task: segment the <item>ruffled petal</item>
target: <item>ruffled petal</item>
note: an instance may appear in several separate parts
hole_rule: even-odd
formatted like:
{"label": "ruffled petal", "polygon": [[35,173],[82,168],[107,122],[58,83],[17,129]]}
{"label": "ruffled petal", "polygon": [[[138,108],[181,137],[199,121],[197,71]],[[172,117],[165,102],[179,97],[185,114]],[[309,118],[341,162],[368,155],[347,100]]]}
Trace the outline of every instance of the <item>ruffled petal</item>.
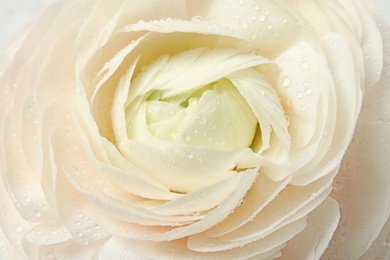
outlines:
{"label": "ruffled petal", "polygon": [[307,224],[303,232],[298,235],[288,242],[288,246],[283,249],[283,256],[279,259],[320,259],[320,258],[327,247],[338,224],[340,216],[338,204],[333,198],[327,198],[324,202],[308,215]]}

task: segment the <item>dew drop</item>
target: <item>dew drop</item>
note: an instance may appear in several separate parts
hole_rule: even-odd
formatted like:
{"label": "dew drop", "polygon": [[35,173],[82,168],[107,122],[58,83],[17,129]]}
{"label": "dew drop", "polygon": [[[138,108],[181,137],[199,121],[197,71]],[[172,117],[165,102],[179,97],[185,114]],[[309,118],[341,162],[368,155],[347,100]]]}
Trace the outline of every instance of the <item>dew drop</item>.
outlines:
{"label": "dew drop", "polygon": [[260,22],[264,22],[266,20],[266,16],[264,14],[260,14],[258,17],[258,19]]}
{"label": "dew drop", "polygon": [[182,137],[185,141],[189,141],[191,139],[189,135],[185,133],[184,134],[183,132]]}
{"label": "dew drop", "polygon": [[259,5],[255,4],[254,6],[254,10],[259,10],[260,6],[259,8]]}
{"label": "dew drop", "polygon": [[310,95],[312,94],[312,89],[308,88],[307,87],[304,91],[305,94],[309,96]]}
{"label": "dew drop", "polygon": [[191,159],[195,156],[190,152],[192,151],[187,150],[185,153],[185,156],[190,159]]}
{"label": "dew drop", "polygon": [[21,226],[17,226],[15,229],[16,232],[19,233],[23,231],[23,227]]}
{"label": "dew drop", "polygon": [[291,85],[292,81],[290,77],[286,76],[284,77],[283,77],[282,81],[282,85],[285,87],[287,87]]}
{"label": "dew drop", "polygon": [[298,91],[296,95],[298,99],[301,99],[303,96],[302,92],[299,91],[299,93]]}
{"label": "dew drop", "polygon": [[197,118],[199,122],[201,125],[205,125],[207,123],[207,119],[202,115],[198,115]]}
{"label": "dew drop", "polygon": [[201,16],[195,16],[191,18],[191,20],[196,22],[200,22],[204,21],[204,18]]}
{"label": "dew drop", "polygon": [[258,89],[259,94],[263,96],[265,95],[265,91],[262,89]]}
{"label": "dew drop", "polygon": [[34,212],[34,215],[37,217],[41,217],[41,212],[40,211],[36,209]]}
{"label": "dew drop", "polygon": [[192,105],[196,105],[197,104],[197,100],[195,98],[191,98],[188,100],[188,104],[191,106]]}
{"label": "dew drop", "polygon": [[305,62],[302,62],[300,65],[301,70],[304,70],[305,71],[309,69],[309,64]]}

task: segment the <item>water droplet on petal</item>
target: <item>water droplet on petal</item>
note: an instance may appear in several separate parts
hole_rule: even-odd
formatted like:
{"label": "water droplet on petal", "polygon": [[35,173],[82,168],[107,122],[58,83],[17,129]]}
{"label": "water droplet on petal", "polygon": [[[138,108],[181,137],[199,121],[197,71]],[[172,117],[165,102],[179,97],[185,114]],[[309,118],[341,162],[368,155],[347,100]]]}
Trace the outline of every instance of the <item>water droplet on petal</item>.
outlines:
{"label": "water droplet on petal", "polygon": [[[200,22],[204,20],[204,18],[200,16],[194,16],[194,18],[193,16],[191,20],[196,22]],[[225,5],[224,7],[226,8]]]}
{"label": "water droplet on petal", "polygon": [[292,81],[290,77],[286,76],[285,77],[284,76],[282,80],[282,84],[285,88],[286,87],[290,86]]}
{"label": "water droplet on petal", "polygon": [[305,71],[309,69],[309,64],[305,62],[303,62],[300,64],[300,68]]}
{"label": "water droplet on petal", "polygon": [[23,227],[21,226],[17,226],[15,229],[16,232],[19,233],[23,231]]}
{"label": "water droplet on petal", "polygon": [[202,115],[198,115],[197,118],[197,119],[201,125],[205,125],[207,123],[207,119]]}
{"label": "water droplet on petal", "polygon": [[309,96],[310,95],[312,94],[312,89],[308,88],[307,87],[304,91],[305,94]]}
{"label": "water droplet on petal", "polygon": [[266,20],[266,16],[264,14],[260,14],[258,17],[258,19],[260,22],[264,22]]}
{"label": "water droplet on petal", "polygon": [[187,158],[191,159],[195,156],[190,152],[192,151],[188,151],[188,149],[185,153],[185,155]]}
{"label": "water droplet on petal", "polygon": [[189,106],[196,105],[197,103],[197,99],[193,98],[190,98],[188,101]]}

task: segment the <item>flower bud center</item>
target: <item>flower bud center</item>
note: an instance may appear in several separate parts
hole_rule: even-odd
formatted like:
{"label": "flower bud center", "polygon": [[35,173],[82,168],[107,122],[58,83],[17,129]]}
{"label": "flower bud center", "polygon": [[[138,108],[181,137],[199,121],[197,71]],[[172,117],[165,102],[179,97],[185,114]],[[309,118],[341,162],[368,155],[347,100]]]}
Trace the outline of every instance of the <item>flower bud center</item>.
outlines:
{"label": "flower bud center", "polygon": [[146,122],[149,130],[155,137],[172,142],[179,142],[194,145],[199,145],[221,150],[234,150],[250,146],[256,132],[257,124],[257,119],[244,99],[231,82],[226,79],[221,79],[216,82],[210,84],[191,93],[165,99],[161,97],[159,91],[152,92],[147,99]]}

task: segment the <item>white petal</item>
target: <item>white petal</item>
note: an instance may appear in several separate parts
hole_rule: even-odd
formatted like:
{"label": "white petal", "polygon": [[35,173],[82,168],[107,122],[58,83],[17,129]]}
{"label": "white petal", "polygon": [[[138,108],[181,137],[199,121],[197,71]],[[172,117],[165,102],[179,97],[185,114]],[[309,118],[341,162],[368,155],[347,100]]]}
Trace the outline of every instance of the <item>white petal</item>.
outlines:
{"label": "white petal", "polygon": [[[250,70],[244,70],[246,71],[236,72],[231,74],[226,77],[232,81],[232,82],[249,105],[256,116],[260,125],[261,132],[263,128],[263,123],[269,124],[272,128],[286,152],[290,151],[290,135],[288,131],[288,123],[279,99],[271,86],[259,75]],[[264,131],[267,131],[266,127]]]}
{"label": "white petal", "polygon": [[[17,209],[24,219],[35,221],[41,220],[42,214],[49,214],[47,202],[40,186],[40,180],[36,173],[32,171],[27,162],[21,145],[15,133],[15,127],[14,120],[10,113],[4,125],[4,134],[2,137],[3,152],[2,150],[3,157],[2,176],[4,184],[10,194],[13,198],[15,203],[19,205]],[[35,213],[40,212],[39,215]]]}
{"label": "white petal", "polygon": [[327,247],[332,237],[333,233],[337,227],[340,216],[339,209],[337,202],[331,198],[328,198],[318,207],[308,215],[306,229],[298,235],[288,242],[288,246],[283,249],[283,255],[281,259],[319,259]]}
{"label": "white petal", "polygon": [[[156,214],[132,201],[132,197],[119,191],[103,178],[99,176],[93,165],[82,151],[68,151],[63,148],[72,143],[78,143],[77,137],[73,134],[66,133],[63,129],[54,129],[51,135],[51,157],[55,176],[56,192],[58,194],[60,190],[66,194],[67,190],[79,190],[73,192],[75,197],[80,197],[82,193],[100,207],[108,212],[128,221],[148,225],[177,225],[177,223],[197,220],[202,217],[194,216],[168,216]],[[71,198],[63,198],[65,195],[57,195],[57,200],[65,204],[64,206],[57,205],[60,211],[72,204]],[[65,177],[72,182],[72,185],[63,180]]]}
{"label": "white petal", "polygon": [[243,149],[231,152],[218,151],[207,148],[208,147],[194,146],[179,143],[161,142],[157,142],[149,144],[129,140],[120,144],[120,149],[126,158],[140,169],[159,181],[171,190],[178,192],[187,192],[207,186],[229,178],[238,173],[234,171],[235,166],[242,169],[260,166],[260,158],[249,149]]}
{"label": "white petal", "polygon": [[164,204],[160,206],[153,208],[153,211],[171,215],[188,214],[205,211],[209,210],[216,207],[234,191],[239,183],[240,176],[238,175],[231,177],[225,181],[219,182],[213,185],[208,186],[204,188],[195,190],[178,198]]}
{"label": "white petal", "polygon": [[[222,252],[208,253],[201,253],[189,250],[187,246],[186,239],[177,240],[168,242],[160,242],[158,243],[146,241],[134,241],[128,240],[118,237],[113,237],[104,245],[96,256],[99,259],[135,259],[156,259],[156,258],[165,260],[176,259],[193,259],[208,260],[210,259],[221,260],[230,258],[243,260],[255,255],[257,259],[266,259],[278,253],[284,245],[279,246],[271,243],[263,243],[271,249],[263,253],[259,253],[257,243],[253,243],[245,247]],[[303,223],[297,223],[298,225],[289,228],[289,230],[285,230],[284,234],[292,234],[292,230],[296,231],[304,228],[304,220]]]}
{"label": "white petal", "polygon": [[289,185],[282,191],[265,208],[256,215],[254,219],[239,228],[224,235],[222,239],[226,241],[232,240],[236,241],[241,240],[245,241],[257,237],[262,237],[262,234],[265,234],[290,216],[294,217],[300,209],[307,207],[310,208],[309,203],[317,201],[321,202],[323,200],[321,194],[325,194],[330,191],[329,188],[336,172],[336,170],[330,174],[321,178],[318,180],[304,187]]}
{"label": "white petal", "polygon": [[34,229],[28,231],[25,235],[25,240],[33,244],[44,245],[48,245],[61,243],[69,240],[72,238],[70,233],[65,226],[61,223],[45,223],[36,226]]}
{"label": "white petal", "polygon": [[166,19],[150,21],[145,22],[143,20],[139,22],[125,27],[118,32],[152,31],[163,33],[169,33],[182,32],[186,33],[207,34],[218,34],[216,35],[231,37],[239,39],[244,39],[236,30],[231,30],[227,27],[223,27],[211,22],[206,21],[205,22],[201,16],[196,16],[192,18],[192,21],[175,19]]}
{"label": "white petal", "polygon": [[341,222],[328,249],[325,253],[325,257],[332,257],[336,254],[340,257],[351,257],[357,259],[368,249],[380,233],[390,214],[390,193],[389,189],[390,181],[388,172],[390,168],[388,156],[390,144],[389,127],[390,117],[389,96],[390,98],[389,85],[390,61],[388,55],[389,51],[389,37],[387,29],[383,29],[383,35],[386,39],[385,43],[384,70],[380,81],[371,87],[366,89],[366,93],[358,123],[352,142],[343,160],[342,168],[335,181],[335,189],[332,195],[340,204],[341,212]]}
{"label": "white petal", "polygon": [[218,24],[225,26],[238,31],[253,43],[261,55],[270,58],[274,57],[281,53],[289,46],[293,45],[298,41],[303,40],[307,42],[313,43],[312,32],[300,14],[295,11],[288,2],[268,1],[247,0],[241,3],[234,0],[218,0],[212,2],[205,16],[206,20],[213,20]]}
{"label": "white petal", "polygon": [[383,66],[383,45],[381,33],[378,28],[376,23],[372,16],[369,14],[366,8],[361,1],[356,1],[357,11],[361,22],[362,28],[362,34],[361,45],[363,53],[365,60],[365,86],[369,87],[376,83],[380,79]]}
{"label": "white petal", "polygon": [[124,76],[120,80],[116,89],[115,96],[113,101],[111,114],[112,116],[112,125],[116,143],[120,143],[128,138],[127,135],[126,124],[125,109],[125,105],[130,87],[130,83],[135,67],[137,63],[136,59],[133,64],[129,68]]}
{"label": "white petal", "polygon": [[16,249],[12,247],[7,239],[4,235],[1,229],[0,230],[0,259],[16,259],[21,256],[16,250]]}
{"label": "white petal", "polygon": [[230,194],[229,197],[219,204],[218,207],[211,211],[201,220],[191,225],[177,228],[165,233],[148,237],[145,237],[145,239],[156,241],[172,240],[181,238],[202,232],[208,229],[221,221],[229,214],[233,211],[240,202],[246,193],[250,188],[256,176],[258,169],[250,169],[240,173],[241,179],[237,189]]}
{"label": "white petal", "polygon": [[[294,177],[293,183],[299,185],[305,185],[327,173],[339,164],[348,146],[353,134],[360,109],[362,100],[360,72],[355,70],[354,60],[348,44],[344,37],[338,34],[332,33],[327,33],[321,37],[329,66],[332,72],[333,78],[335,82],[334,91],[337,98],[334,106],[337,107],[337,118],[333,127],[328,129],[325,137],[330,148],[324,155],[317,154],[316,159],[311,162],[300,170],[298,174]],[[346,74],[345,71],[352,71]]]}
{"label": "white petal", "polygon": [[169,98],[179,94],[187,92],[207,85],[222,78],[235,71],[263,64],[270,63],[267,59],[253,54],[249,54],[244,51],[240,50],[220,48],[221,49],[212,49],[200,48],[184,52],[174,56],[165,64],[166,68],[157,72],[153,69],[150,73],[147,69],[144,73],[140,74],[133,84],[129,94],[128,104],[136,97],[145,93],[151,90],[164,90],[161,95],[162,98]]}
{"label": "white petal", "polygon": [[234,213],[229,215],[224,221],[215,226],[211,228],[207,231],[207,235],[213,237],[217,237],[223,235],[244,225],[252,219],[267,205],[274,199],[281,190],[285,188],[289,181],[289,179],[286,179],[279,182],[274,182],[261,173],[257,178],[254,184],[251,188],[246,195],[242,204],[235,209]]}
{"label": "white petal", "polygon": [[107,57],[112,57],[129,42],[139,37],[139,34],[128,37],[114,37],[113,35],[116,30],[130,24],[136,23],[141,20],[151,20],[160,19],[164,17],[175,17],[181,19],[185,18],[187,14],[185,2],[174,0],[168,0],[161,3],[155,0],[151,0],[140,2],[135,5],[130,1],[119,0],[121,1],[110,2],[104,1],[92,2],[95,6],[91,14],[85,22],[77,40],[76,48],[79,59],[78,65],[86,72],[86,80],[91,82],[96,74],[104,65],[107,61]]}
{"label": "white petal", "polygon": [[[278,219],[272,223],[268,220],[263,219],[266,223],[260,224],[258,219],[254,218],[253,221],[258,221],[256,226],[252,226],[253,229],[258,228],[257,230],[254,230],[246,237],[238,235],[237,240],[234,236],[225,235],[214,237],[208,236],[207,232],[195,235],[189,239],[192,250],[203,252],[208,252],[228,250],[232,248],[237,248],[245,246],[255,242],[261,243],[261,240],[268,241],[273,239],[273,243],[284,243],[284,236],[279,235],[284,232],[280,230],[288,228],[297,224],[296,222],[298,222],[306,217],[306,215],[318,207],[328,196],[332,188],[328,187],[315,198],[304,205],[300,205],[296,211],[292,214],[288,214]],[[268,212],[267,208],[263,211]],[[292,234],[284,234],[289,236]],[[279,214],[283,216],[283,213]]]}

